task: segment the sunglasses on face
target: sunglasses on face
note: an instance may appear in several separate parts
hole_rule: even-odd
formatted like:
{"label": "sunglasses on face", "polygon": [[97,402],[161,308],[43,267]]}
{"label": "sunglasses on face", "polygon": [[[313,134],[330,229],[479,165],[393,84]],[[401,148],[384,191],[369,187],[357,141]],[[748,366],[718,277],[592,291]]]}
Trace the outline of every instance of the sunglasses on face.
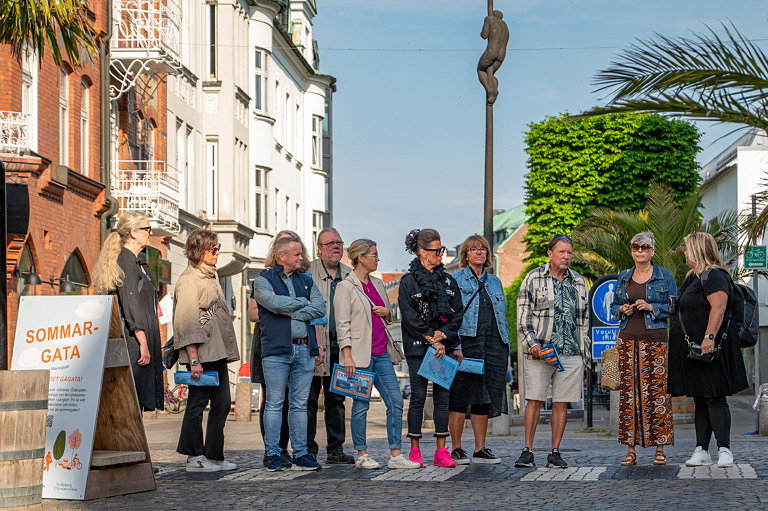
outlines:
{"label": "sunglasses on face", "polygon": [[207,250],[209,252],[214,255],[220,253],[221,249],[221,243],[218,243],[217,246],[211,248]]}
{"label": "sunglasses on face", "polygon": [[144,227],[139,227],[135,229],[137,230],[141,230],[145,231],[149,234],[151,234],[152,228],[151,226],[148,226]]}
{"label": "sunglasses on face", "polygon": [[653,247],[647,244],[639,245],[641,244],[634,243],[630,245],[633,252],[647,252],[652,251]]}
{"label": "sunglasses on face", "polygon": [[422,250],[434,252],[436,256],[438,256],[442,255],[446,250],[446,246],[441,246],[443,247],[433,249],[431,248],[425,248]]}

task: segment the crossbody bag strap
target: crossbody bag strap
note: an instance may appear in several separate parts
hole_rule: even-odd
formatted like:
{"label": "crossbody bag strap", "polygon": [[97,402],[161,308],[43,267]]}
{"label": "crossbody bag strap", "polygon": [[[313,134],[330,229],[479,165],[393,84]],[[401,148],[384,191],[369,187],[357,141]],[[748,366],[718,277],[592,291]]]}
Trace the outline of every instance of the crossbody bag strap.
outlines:
{"label": "crossbody bag strap", "polygon": [[478,281],[478,288],[472,296],[464,307],[465,310],[467,310],[469,306],[472,302],[474,299],[485,286],[485,280],[488,278],[486,273],[486,278],[482,280],[478,278],[475,279]]}

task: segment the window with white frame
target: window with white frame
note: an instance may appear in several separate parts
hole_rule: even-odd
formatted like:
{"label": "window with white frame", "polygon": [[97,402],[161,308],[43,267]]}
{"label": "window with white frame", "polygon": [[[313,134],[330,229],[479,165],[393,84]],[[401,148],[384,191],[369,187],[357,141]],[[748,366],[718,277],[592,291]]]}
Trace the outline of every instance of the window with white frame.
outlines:
{"label": "window with white frame", "polygon": [[311,142],[312,148],[312,166],[317,167],[321,167],[322,157],[322,148],[321,141],[322,139],[321,134],[322,118],[318,116],[312,116],[312,138]]}
{"label": "window with white frame", "polygon": [[253,199],[253,218],[255,229],[267,229],[267,210],[268,190],[266,181],[269,169],[264,167],[257,166],[253,170],[253,191],[252,195]]}
{"label": "window with white frame", "polygon": [[89,140],[90,124],[89,120],[90,106],[90,86],[84,81],[81,82],[82,92],[80,118],[80,170],[82,174],[86,175],[89,167]]}
{"label": "window with white frame", "polygon": [[25,55],[22,59],[22,113],[29,121],[28,136],[27,141],[29,149],[37,150],[36,137],[36,123],[38,114],[37,109],[37,81],[38,65],[34,53],[30,52],[27,55],[25,50]]}
{"label": "window with white frame", "polygon": [[289,219],[290,213],[290,199],[287,195],[285,198],[284,215],[284,226],[286,229],[290,227]]}
{"label": "window with white frame", "polygon": [[60,143],[59,152],[59,164],[69,166],[69,77],[70,73],[64,68],[60,68],[59,87],[59,139]]}
{"label": "window with white frame", "polygon": [[216,4],[213,3],[208,5],[208,44],[209,48],[208,63],[208,68],[209,78],[214,79],[217,77],[217,28],[216,30],[217,17]]}
{"label": "window with white frame", "polygon": [[268,84],[268,53],[260,49],[256,49],[254,56],[255,79],[254,84],[254,106],[256,110],[267,112],[268,108],[267,96]]}
{"label": "window with white frame", "polygon": [[219,157],[218,150],[218,139],[207,139],[207,168],[206,183],[207,187],[206,194],[207,201],[206,202],[207,213],[209,217],[214,217],[217,212],[217,202],[216,198],[218,191],[218,161]]}
{"label": "window with white frame", "polygon": [[319,232],[324,228],[324,219],[323,212],[317,211],[313,211],[312,223],[313,243],[313,254],[316,249]]}

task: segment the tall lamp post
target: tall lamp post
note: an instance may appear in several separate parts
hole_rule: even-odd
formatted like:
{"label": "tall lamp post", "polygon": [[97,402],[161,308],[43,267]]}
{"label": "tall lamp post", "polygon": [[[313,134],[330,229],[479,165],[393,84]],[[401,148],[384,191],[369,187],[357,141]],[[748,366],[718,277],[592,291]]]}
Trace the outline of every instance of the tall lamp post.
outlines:
{"label": "tall lamp post", "polygon": [[481,37],[487,40],[487,48],[480,58],[477,69],[478,77],[486,92],[486,117],[485,152],[484,207],[484,235],[490,247],[494,247],[493,214],[493,116],[493,107],[498,95],[498,79],[494,76],[500,67],[506,55],[506,49],[509,38],[509,31],[501,12],[493,9],[493,0],[487,0],[488,15],[485,17]]}

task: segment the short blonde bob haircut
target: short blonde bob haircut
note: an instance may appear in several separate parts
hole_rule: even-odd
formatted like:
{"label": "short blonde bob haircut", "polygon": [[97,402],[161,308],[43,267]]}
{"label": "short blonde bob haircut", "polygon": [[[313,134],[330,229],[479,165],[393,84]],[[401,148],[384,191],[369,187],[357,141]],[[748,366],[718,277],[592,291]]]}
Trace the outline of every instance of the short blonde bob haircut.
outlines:
{"label": "short blonde bob haircut", "polygon": [[353,241],[347,249],[347,253],[354,267],[358,265],[360,256],[367,255],[371,248],[377,246],[375,241],[368,239],[360,239]]}
{"label": "short blonde bob haircut", "polygon": [[469,265],[467,261],[470,248],[477,247],[486,249],[486,260],[484,264],[484,268],[488,268],[493,267],[493,257],[488,242],[484,237],[477,235],[470,235],[462,244],[460,250],[460,267],[463,268]]}
{"label": "short blonde bob haircut", "polygon": [[699,276],[705,271],[712,268],[722,268],[728,270],[721,257],[716,242],[712,236],[705,232],[695,232],[688,235],[684,238],[686,252],[688,260],[694,263],[695,268],[688,272],[688,277],[693,273]]}

